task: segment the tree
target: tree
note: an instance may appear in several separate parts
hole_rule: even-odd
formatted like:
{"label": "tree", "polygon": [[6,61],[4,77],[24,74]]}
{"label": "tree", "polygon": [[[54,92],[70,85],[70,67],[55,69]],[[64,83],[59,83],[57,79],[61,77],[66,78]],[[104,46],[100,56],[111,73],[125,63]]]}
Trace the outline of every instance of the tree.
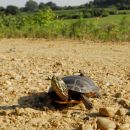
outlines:
{"label": "tree", "polygon": [[27,1],[25,5],[25,9],[30,12],[33,12],[38,11],[38,3],[32,0],[28,0],[30,1]]}
{"label": "tree", "polygon": [[39,9],[42,10],[46,8],[46,4],[42,2],[39,4]]}
{"label": "tree", "polygon": [[1,6],[0,7],[0,12],[4,12],[5,10],[5,8]]}
{"label": "tree", "polygon": [[113,5],[115,6],[120,5],[122,6],[123,3],[123,8],[125,9],[126,8],[127,10],[127,5],[129,5],[130,4],[130,0],[95,0],[93,1],[94,5],[96,5],[98,7],[109,7]]}
{"label": "tree", "polygon": [[17,7],[13,5],[10,5],[6,7],[5,12],[7,14],[15,15],[19,13],[19,11],[18,7]]}
{"label": "tree", "polygon": [[47,4],[46,2],[46,6],[48,6],[52,9],[54,10],[58,9],[58,8],[56,4],[52,2],[48,2]]}

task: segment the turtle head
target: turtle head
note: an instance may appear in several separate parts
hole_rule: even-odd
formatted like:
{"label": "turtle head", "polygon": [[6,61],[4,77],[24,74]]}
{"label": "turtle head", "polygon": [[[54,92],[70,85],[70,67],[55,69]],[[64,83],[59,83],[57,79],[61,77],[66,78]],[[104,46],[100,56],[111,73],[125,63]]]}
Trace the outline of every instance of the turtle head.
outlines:
{"label": "turtle head", "polygon": [[57,76],[53,76],[51,81],[51,85],[54,90],[61,100],[66,101],[64,100],[68,100],[68,90],[67,86],[63,80],[59,77]]}

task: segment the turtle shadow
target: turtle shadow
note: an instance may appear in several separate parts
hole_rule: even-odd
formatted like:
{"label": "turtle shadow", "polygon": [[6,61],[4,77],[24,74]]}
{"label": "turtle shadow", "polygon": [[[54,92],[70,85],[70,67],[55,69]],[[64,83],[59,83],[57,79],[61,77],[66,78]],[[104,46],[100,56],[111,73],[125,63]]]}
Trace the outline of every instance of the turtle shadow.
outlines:
{"label": "turtle shadow", "polygon": [[42,109],[46,108],[51,109],[52,104],[51,106],[51,101],[47,95],[47,93],[45,92],[41,92],[39,93],[32,93],[27,96],[20,97],[18,100],[18,101],[19,106],[23,106],[25,108]]}
{"label": "turtle shadow", "polygon": [[52,97],[48,96],[48,93],[46,92],[42,92],[38,93],[32,93],[27,96],[23,96],[18,99],[18,104],[16,105],[4,106],[0,106],[0,110],[4,110],[5,111],[10,110],[14,110],[18,108],[31,108],[37,110],[45,111],[50,110],[62,110],[66,108],[67,106],[68,108],[68,105],[64,106],[66,105],[62,105],[54,102]]}
{"label": "turtle shadow", "polygon": [[[69,106],[62,105],[54,102],[54,101],[53,97],[49,96],[47,92],[41,92],[39,93],[33,93],[28,96],[24,96],[19,98],[18,101],[19,106],[21,106],[25,108],[30,108],[43,111],[50,110],[55,110],[53,111],[58,110],[62,110],[66,108],[67,107]],[[53,96],[56,97],[56,96],[57,95]]]}
{"label": "turtle shadow", "polygon": [[27,108],[40,109],[45,108],[52,109],[52,104],[50,103],[52,103],[48,96],[47,97],[47,93],[46,92],[42,92],[40,93],[33,93],[27,96],[20,97],[18,100],[18,104],[17,105],[13,105],[7,106],[8,105],[4,106],[0,106],[0,110],[6,110],[4,111],[8,110],[12,110],[18,108]]}

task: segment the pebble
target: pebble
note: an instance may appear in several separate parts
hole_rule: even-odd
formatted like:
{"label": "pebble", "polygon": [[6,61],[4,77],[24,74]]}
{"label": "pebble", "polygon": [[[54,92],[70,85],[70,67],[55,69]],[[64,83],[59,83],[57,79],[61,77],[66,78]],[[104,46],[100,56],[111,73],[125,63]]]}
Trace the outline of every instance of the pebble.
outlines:
{"label": "pebble", "polygon": [[73,117],[78,117],[76,118],[80,117],[80,112],[72,112],[71,115]]}
{"label": "pebble", "polygon": [[13,84],[9,81],[6,81],[7,86],[8,85],[12,85]]}
{"label": "pebble", "polygon": [[29,113],[33,113],[34,114],[38,113],[38,111],[31,108],[25,108],[25,110],[24,108],[25,112]]}
{"label": "pebble", "polygon": [[97,127],[101,130],[113,130],[117,127],[116,126],[115,122],[112,121],[106,118],[98,118],[97,121]]}
{"label": "pebble", "polygon": [[111,107],[107,107],[105,108],[101,108],[99,109],[99,113],[101,116],[112,117],[115,115],[115,109]]}
{"label": "pebble", "polygon": [[122,93],[116,93],[115,96],[117,98],[121,98],[122,97]]}
{"label": "pebble", "polygon": [[114,113],[119,116],[125,116],[127,112],[125,109],[122,108],[116,111],[118,112]]}
{"label": "pebble", "polygon": [[34,118],[30,120],[29,124],[32,126],[37,127],[39,123],[40,124],[41,123],[42,125],[43,121],[42,123],[42,119],[38,118]]}
{"label": "pebble", "polygon": [[130,130],[130,124],[124,124],[120,126],[119,129],[122,130]]}
{"label": "pebble", "polygon": [[118,103],[124,107],[125,108],[129,107],[128,106],[128,104],[126,100],[122,99],[118,102]]}
{"label": "pebble", "polygon": [[130,116],[130,109],[127,113],[128,116]]}
{"label": "pebble", "polygon": [[3,123],[3,119],[0,118],[0,124],[2,124]]}
{"label": "pebble", "polygon": [[13,111],[11,110],[4,110],[0,112],[1,115],[8,115],[12,114]]}
{"label": "pebble", "polygon": [[130,71],[127,75],[130,80]]}
{"label": "pebble", "polygon": [[15,113],[18,115],[23,115],[25,112],[23,108],[16,108]]}
{"label": "pebble", "polygon": [[91,125],[85,124],[80,124],[79,129],[80,130],[94,130]]}
{"label": "pebble", "polygon": [[109,82],[108,82],[104,85],[107,87],[113,86],[113,84]]}

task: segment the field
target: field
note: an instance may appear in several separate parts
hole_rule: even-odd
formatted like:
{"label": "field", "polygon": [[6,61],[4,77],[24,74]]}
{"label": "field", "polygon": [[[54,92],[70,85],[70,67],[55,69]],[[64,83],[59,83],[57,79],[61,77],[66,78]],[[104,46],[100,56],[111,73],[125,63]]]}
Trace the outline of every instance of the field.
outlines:
{"label": "field", "polygon": [[93,18],[86,19],[87,22],[87,20],[94,23],[95,22],[100,25],[102,24],[106,25],[105,24],[115,23],[113,24],[120,24],[123,19],[126,18],[127,22],[130,22],[130,15],[129,14],[127,15],[111,15],[107,17],[99,18],[101,17]]}
{"label": "field", "polygon": [[[104,108],[108,107],[111,111],[109,112],[113,114],[108,114],[108,117],[104,117],[105,119],[109,119],[116,125],[119,130],[130,130],[130,113],[125,114],[130,108],[130,79],[127,75],[130,71],[130,43],[120,43],[116,42],[112,43],[101,43],[91,42],[87,40],[83,41],[64,40],[58,41],[49,41],[42,39],[2,39],[0,42],[0,101],[0,129],[3,130],[60,130],[91,130],[97,130],[97,125],[100,125],[96,121],[101,117],[103,117],[99,111],[100,108]],[[101,98],[90,98],[91,102],[94,104],[94,108],[91,110],[86,110],[82,103],[77,105],[64,108],[64,106],[62,110],[57,109],[49,102],[46,106],[44,101],[37,97],[43,96],[50,86],[51,82],[48,77],[50,77],[55,74],[63,76],[67,75],[71,75],[79,71],[79,70],[83,70],[91,77],[95,84],[99,86]],[[115,114],[118,109],[119,112]],[[120,129],[124,127],[124,129]]]}
{"label": "field", "polygon": [[82,40],[86,39],[98,41],[127,41],[127,43],[130,39],[130,16],[129,14],[119,15],[111,15],[107,17],[99,17],[83,19],[84,18],[72,19],[59,19],[56,15],[52,10],[45,10],[47,11],[42,11],[32,14],[27,14],[29,15],[24,14],[13,16],[0,15],[0,38],[36,38],[57,39],[77,39]]}

